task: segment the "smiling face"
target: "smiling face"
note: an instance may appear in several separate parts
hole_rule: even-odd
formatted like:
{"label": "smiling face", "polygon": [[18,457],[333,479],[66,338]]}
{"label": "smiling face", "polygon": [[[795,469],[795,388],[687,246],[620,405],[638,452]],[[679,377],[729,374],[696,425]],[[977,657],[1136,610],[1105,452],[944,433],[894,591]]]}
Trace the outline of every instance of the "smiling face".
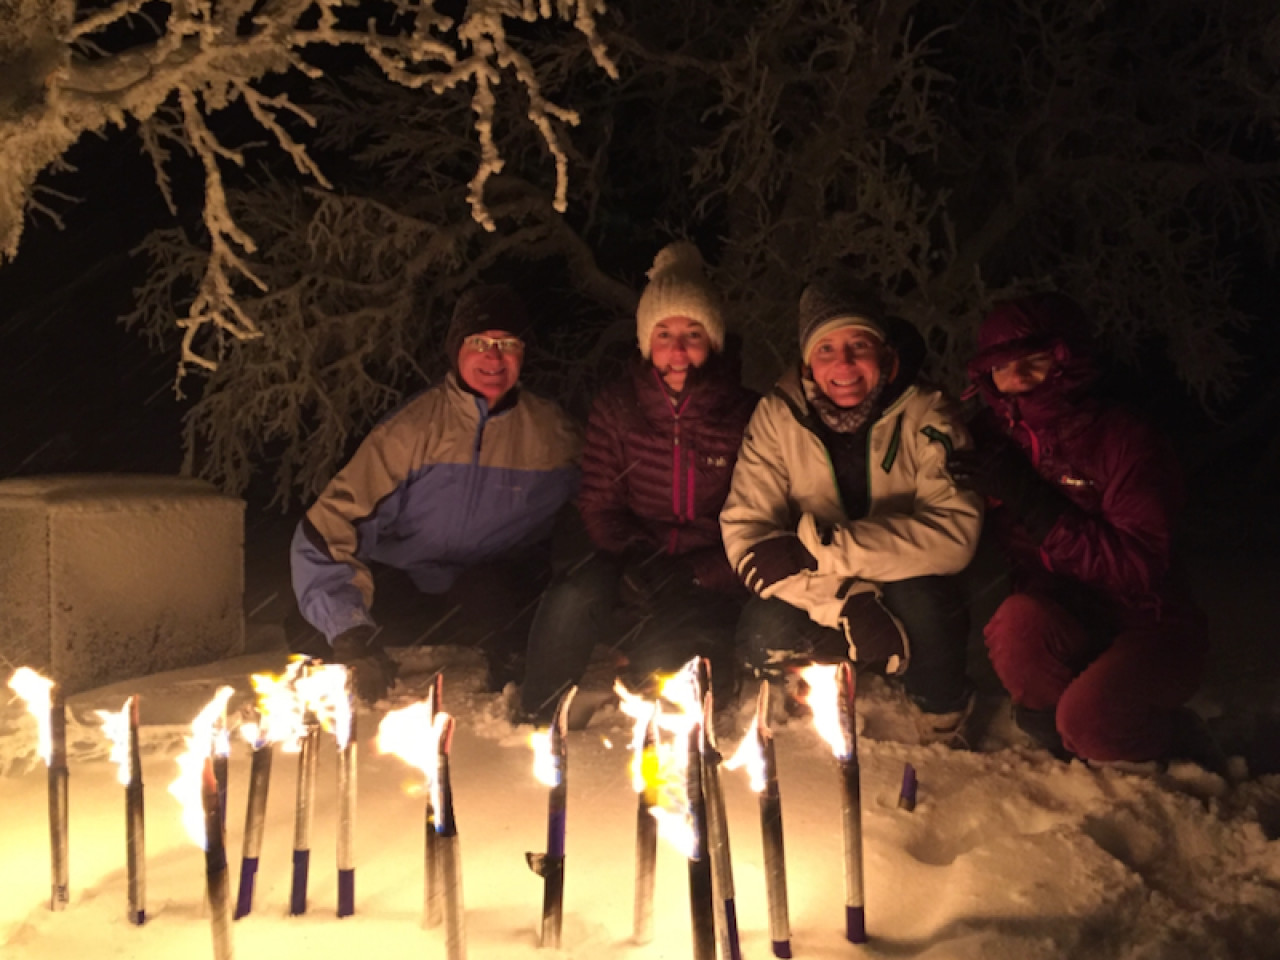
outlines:
{"label": "smiling face", "polygon": [[813,379],[818,389],[839,407],[850,408],[859,405],[876,386],[881,376],[882,343],[874,334],[860,327],[841,327],[825,335],[813,345],[809,359]]}
{"label": "smiling face", "polygon": [[654,327],[650,337],[650,360],[668,387],[677,393],[684,388],[689,370],[700,367],[705,363],[711,352],[710,338],[701,322],[686,317],[676,316],[662,319]]}
{"label": "smiling face", "polygon": [[1039,351],[993,368],[991,374],[993,384],[1000,393],[1007,395],[1025,394],[1042,383],[1056,367],[1057,361],[1052,351]]}
{"label": "smiling face", "polygon": [[[478,394],[485,397],[492,408],[518,381],[524,354],[524,343],[507,331],[491,329],[465,339],[459,351],[457,362],[459,375],[465,384]],[[519,346],[515,347],[509,342],[506,351],[495,341],[515,341]]]}

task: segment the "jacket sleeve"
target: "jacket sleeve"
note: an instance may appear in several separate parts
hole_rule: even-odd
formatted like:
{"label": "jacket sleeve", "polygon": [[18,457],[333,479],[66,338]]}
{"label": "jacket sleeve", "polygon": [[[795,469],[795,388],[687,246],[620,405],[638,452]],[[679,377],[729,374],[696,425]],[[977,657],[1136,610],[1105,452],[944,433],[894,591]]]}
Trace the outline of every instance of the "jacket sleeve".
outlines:
{"label": "jacket sleeve", "polygon": [[1179,492],[1172,456],[1160,439],[1145,425],[1126,419],[1099,442],[1105,476],[1095,479],[1102,485],[1099,509],[1092,511],[1079,508],[1069,509],[1050,531],[1040,547],[1041,559],[1052,572],[1068,576],[1119,595],[1136,598],[1151,594],[1169,569],[1171,549],[1171,527]]}
{"label": "jacket sleeve", "polygon": [[767,398],[758,404],[747,426],[734,470],[730,490],[720,517],[720,522],[726,555],[731,568],[736,571],[744,556],[756,542],[794,530],[789,499],[791,482],[777,430],[777,408],[781,402],[774,398]]}
{"label": "jacket sleeve", "polygon": [[409,475],[412,444],[396,429],[394,419],[378,427],[363,441],[352,458],[333,478],[299,524],[291,546],[291,580],[302,616],[331,640],[352,626],[374,623],[369,611],[373,602],[373,579],[361,556],[380,536],[380,528],[395,523],[396,493]]}
{"label": "jacket sleeve", "polygon": [[578,497],[579,510],[588,535],[595,547],[603,552],[618,553],[630,545],[650,543],[650,539],[628,504],[626,475],[628,471],[620,412],[604,397],[594,404],[588,421],[582,453],[580,491]]}
{"label": "jacket sleeve", "polygon": [[939,394],[921,416],[904,425],[901,443],[913,445],[914,487],[909,503],[904,500],[902,509],[877,511],[864,518],[824,530],[810,513],[801,518],[797,531],[803,543],[817,559],[820,573],[880,582],[893,582],[920,576],[957,574],[969,564],[977,547],[982,521],[982,500],[978,494],[958,487],[946,468],[949,449],[968,446],[968,434]]}

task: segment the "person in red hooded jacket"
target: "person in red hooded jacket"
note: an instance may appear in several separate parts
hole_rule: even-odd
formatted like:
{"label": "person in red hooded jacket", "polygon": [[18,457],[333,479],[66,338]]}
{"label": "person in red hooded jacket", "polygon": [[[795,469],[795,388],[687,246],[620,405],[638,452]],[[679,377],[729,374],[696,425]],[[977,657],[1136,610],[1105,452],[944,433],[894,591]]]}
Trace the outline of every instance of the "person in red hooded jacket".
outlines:
{"label": "person in red hooded jacket", "polygon": [[988,407],[972,426],[976,448],[955,453],[949,462],[952,474],[988,498],[987,528],[1006,551],[1012,567],[1012,589],[983,630],[991,663],[1014,703],[1015,718],[1024,732],[1057,754],[1101,762],[1158,760],[1169,756],[1178,711],[1200,683],[1207,646],[1206,622],[1176,577],[1172,561],[1174,526],[1184,498],[1178,465],[1164,438],[1133,412],[1103,402],[1093,390],[1097,373],[1087,338],[1088,319],[1080,306],[1064,295],[1048,292],[998,303],[984,320],[968,375]]}
{"label": "person in red hooded jacket", "polygon": [[742,436],[759,396],[740,384],[735,365],[725,357],[725,327],[719,293],[707,277],[696,246],[682,240],[659,251],[637,309],[637,339],[640,353],[625,376],[605,386],[594,402],[587,425],[578,508],[595,551],[585,562],[547,589],[530,629],[525,678],[510,713],[513,722],[547,722],[561,693],[583,676],[597,642],[619,646],[629,661],[624,680],[630,685],[642,685],[655,673],[672,672],[694,655],[710,656],[717,703],[724,703],[736,691],[737,665],[733,657],[734,630],[746,593],[726,558],[718,520],[731,480]]}

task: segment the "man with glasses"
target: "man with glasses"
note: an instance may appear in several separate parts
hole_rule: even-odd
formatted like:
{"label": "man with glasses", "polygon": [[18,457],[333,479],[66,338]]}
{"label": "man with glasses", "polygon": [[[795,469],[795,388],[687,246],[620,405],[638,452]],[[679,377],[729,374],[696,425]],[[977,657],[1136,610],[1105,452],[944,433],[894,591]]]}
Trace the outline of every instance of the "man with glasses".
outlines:
{"label": "man with glasses", "polygon": [[[471,644],[485,652],[493,689],[519,677],[520,661],[536,601],[550,576],[549,538],[555,516],[577,490],[580,434],[559,405],[521,389],[519,381],[530,320],[522,302],[509,287],[497,285],[473,288],[458,300],[444,343],[453,368],[443,381],[414,397],[375,428],[311,506],[295,531],[291,554],[293,585],[302,616],[330,641],[335,661],[357,666],[358,694],[368,703],[381,698],[395,679],[396,665],[385,648],[422,642]],[[373,617],[376,577],[379,618]],[[437,595],[440,601],[429,605],[422,595]]]}

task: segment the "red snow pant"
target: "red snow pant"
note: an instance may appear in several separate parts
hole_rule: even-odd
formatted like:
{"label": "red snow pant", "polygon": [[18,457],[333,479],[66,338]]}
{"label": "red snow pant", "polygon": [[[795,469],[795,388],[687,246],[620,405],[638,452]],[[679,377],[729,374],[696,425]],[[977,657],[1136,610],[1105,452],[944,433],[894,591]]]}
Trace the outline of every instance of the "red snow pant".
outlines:
{"label": "red snow pant", "polygon": [[1098,637],[1056,601],[1034,593],[1014,593],[1001,604],[983,630],[991,663],[1014,703],[1033,711],[1056,711],[1056,727],[1067,750],[1084,760],[1144,762],[1169,755],[1174,711],[1195,693],[1202,675],[1206,650],[1206,631],[1203,617],[1197,612],[1147,625],[1122,627],[1115,635]]}

